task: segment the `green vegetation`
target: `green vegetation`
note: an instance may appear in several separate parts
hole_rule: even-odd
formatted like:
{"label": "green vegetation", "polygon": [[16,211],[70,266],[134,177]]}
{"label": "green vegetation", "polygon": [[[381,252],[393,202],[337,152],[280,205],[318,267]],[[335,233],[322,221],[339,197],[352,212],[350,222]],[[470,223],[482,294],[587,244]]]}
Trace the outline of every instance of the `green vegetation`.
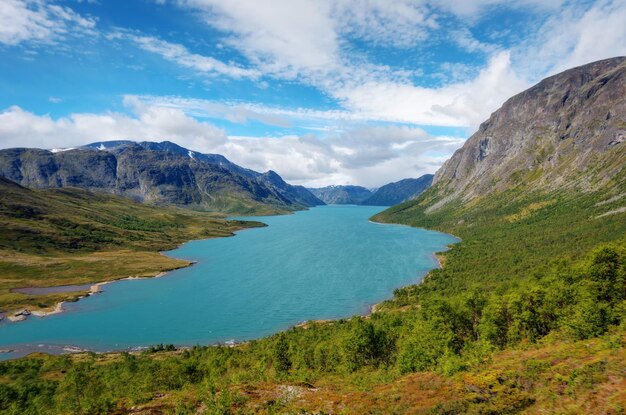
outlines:
{"label": "green vegetation", "polygon": [[171,249],[188,240],[215,237],[231,236],[236,229],[262,225],[256,222],[226,221],[219,215],[172,208],[154,208],[112,195],[96,194],[77,189],[29,190],[4,179],[0,179],[0,268],[0,311],[14,310],[20,308],[48,308],[62,300],[72,300],[85,293],[73,293],[42,295],[29,295],[11,292],[12,288],[86,284],[132,276],[153,276],[161,272],[189,265],[189,262],[166,257],[158,252]]}
{"label": "green vegetation", "polygon": [[433,272],[419,285],[401,288],[371,316],[328,322],[310,322],[277,335],[233,347],[210,346],[174,351],[162,344],[140,353],[33,357],[0,363],[0,412],[9,414],[48,413],[98,414],[125,411],[132,407],[163,413],[296,413],[300,410],[331,413],[516,413],[520,412],[619,413],[626,407],[623,378],[626,367],[626,221],[623,213],[601,216],[624,204],[625,182],[618,177],[601,191],[577,194],[568,189],[538,195],[519,188],[484,198],[467,206],[452,205],[428,215],[419,206],[432,195],[428,192],[415,202],[390,209],[374,219],[442,229],[463,238],[442,256],[446,266]]}

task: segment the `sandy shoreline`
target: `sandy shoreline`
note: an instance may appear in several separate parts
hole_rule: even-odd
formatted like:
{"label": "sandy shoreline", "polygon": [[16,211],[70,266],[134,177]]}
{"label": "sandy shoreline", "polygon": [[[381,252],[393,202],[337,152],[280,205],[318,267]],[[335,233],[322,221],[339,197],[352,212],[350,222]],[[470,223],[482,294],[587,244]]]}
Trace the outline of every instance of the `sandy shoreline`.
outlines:
{"label": "sandy shoreline", "polygon": [[[41,318],[61,313],[64,311],[63,305],[68,301],[61,301],[51,310],[32,310],[27,309],[15,310],[5,313],[3,317],[13,323],[24,321],[31,315]],[[179,267],[168,271],[162,271],[153,276],[130,276],[107,281],[104,281],[92,284],[86,294],[76,297],[76,301],[103,292],[102,287],[105,285],[121,281],[130,280],[138,280],[158,278],[165,276],[168,272],[183,268],[185,267]],[[185,266],[191,266],[197,262],[191,261],[189,265]]]}

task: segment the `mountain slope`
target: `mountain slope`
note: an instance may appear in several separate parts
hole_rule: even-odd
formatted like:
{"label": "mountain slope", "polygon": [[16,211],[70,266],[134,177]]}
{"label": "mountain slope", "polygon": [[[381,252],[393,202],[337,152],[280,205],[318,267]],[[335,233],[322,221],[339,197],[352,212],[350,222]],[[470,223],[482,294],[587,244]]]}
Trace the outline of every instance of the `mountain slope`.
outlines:
{"label": "mountain slope", "polygon": [[196,153],[170,142],[155,143],[149,142],[114,141],[94,143],[81,148],[52,152],[46,150],[21,148],[0,150],[0,175],[27,187],[41,188],[74,187],[126,196],[138,201],[160,205],[173,205],[238,214],[273,213],[296,210],[315,205],[307,203],[315,200],[314,196],[300,188],[296,188],[280,180],[266,180],[264,175],[238,166],[221,156]]}
{"label": "mountain slope", "polygon": [[409,178],[401,180],[397,182],[387,184],[377,189],[372,196],[362,202],[363,205],[384,206],[391,206],[413,199],[427,189],[431,185],[433,178],[433,174],[428,174],[416,179]]}
{"label": "mountain slope", "polygon": [[275,172],[271,170],[255,177],[264,183],[280,191],[282,195],[304,206],[316,206],[322,205],[326,204],[303,186],[291,185],[288,184]]}
{"label": "mountain slope", "polygon": [[329,186],[321,188],[309,188],[308,190],[325,203],[328,204],[359,204],[371,196],[372,192],[365,188],[360,186],[342,185],[337,185],[335,186]]}
{"label": "mountain slope", "polygon": [[436,174],[433,182],[438,194],[447,196],[431,209],[458,198],[465,201],[494,192],[532,183],[534,189],[551,190],[567,187],[583,192],[599,188],[622,168],[621,161],[616,155],[626,138],[626,99],[626,57],[621,57],[592,63],[572,69],[546,79],[529,89],[511,98],[483,124]]}
{"label": "mountain slope", "polygon": [[[620,139],[626,128],[626,58],[621,57],[593,63],[569,70],[549,78],[508,100],[436,173],[433,186],[416,199],[388,209],[373,219],[384,222],[394,222],[441,230],[460,236],[465,242],[449,253],[463,258],[463,276],[469,282],[487,281],[495,285],[501,283],[490,278],[511,279],[528,277],[527,271],[545,261],[545,256],[556,257],[566,254],[577,256],[599,243],[613,241],[622,237],[626,231],[625,209],[626,203],[626,143]],[[474,244],[469,255],[465,252],[470,244]],[[521,241],[511,240],[515,234]]]}

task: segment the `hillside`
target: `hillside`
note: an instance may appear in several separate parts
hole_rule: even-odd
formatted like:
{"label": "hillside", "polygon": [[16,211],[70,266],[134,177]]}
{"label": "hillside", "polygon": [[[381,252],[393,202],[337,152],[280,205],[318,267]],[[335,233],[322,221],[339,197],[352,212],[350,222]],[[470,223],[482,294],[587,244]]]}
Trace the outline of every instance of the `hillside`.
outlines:
{"label": "hillside", "polygon": [[[483,253],[464,265],[471,270],[472,264],[488,260],[492,265],[486,273],[492,277],[505,271],[512,276],[538,264],[520,261],[522,256],[545,255],[580,254],[597,242],[614,240],[623,237],[626,173],[623,168],[626,157],[626,146],[620,139],[626,130],[626,58],[615,58],[575,68],[549,78],[508,100],[444,165],[437,173],[432,187],[415,200],[393,207],[374,218],[384,222],[395,222],[438,229],[480,242],[474,249]],[[507,234],[513,230],[523,232],[523,243],[510,245]]]}
{"label": "hillside", "polygon": [[532,186],[533,190],[551,191],[568,188],[578,192],[590,192],[600,188],[623,167],[620,148],[626,139],[626,99],[626,57],[621,57],[592,63],[572,69],[546,79],[529,89],[511,98],[482,125],[479,129],[443,166],[436,174],[433,183],[440,198],[437,205],[431,204],[431,210],[455,200],[466,202],[479,197],[521,186]]}
{"label": "hillside", "polygon": [[328,204],[360,204],[372,195],[372,192],[365,188],[360,186],[342,185],[335,185],[321,188],[309,188],[308,190],[325,203]]}
{"label": "hillside", "polygon": [[415,198],[431,186],[433,175],[427,174],[415,179],[410,178],[401,180],[397,182],[387,184],[379,188],[367,199],[360,203],[363,205],[380,206],[392,206]]}
{"label": "hillside", "polygon": [[322,203],[305,189],[292,186],[279,179],[267,180],[269,173],[263,174],[240,167],[219,155],[197,153],[170,142],[155,143],[151,142],[114,141],[94,143],[80,148],[52,152],[46,150],[21,148],[0,150],[0,175],[27,187],[44,188],[78,187],[86,190],[116,194],[154,205],[187,207],[195,209],[242,214],[271,214],[297,210]]}
{"label": "hillside", "polygon": [[178,260],[161,255],[160,251],[171,249],[190,239],[231,236],[235,230],[261,224],[255,222],[227,221],[218,215],[173,208],[154,208],[117,196],[71,188],[39,190],[26,188],[0,177],[0,271],[0,311],[8,311],[23,307],[35,308],[50,307],[60,300],[76,298],[80,293],[64,295],[32,296],[10,292],[12,288],[86,284],[130,276],[152,276],[164,271],[190,265],[187,261]]}

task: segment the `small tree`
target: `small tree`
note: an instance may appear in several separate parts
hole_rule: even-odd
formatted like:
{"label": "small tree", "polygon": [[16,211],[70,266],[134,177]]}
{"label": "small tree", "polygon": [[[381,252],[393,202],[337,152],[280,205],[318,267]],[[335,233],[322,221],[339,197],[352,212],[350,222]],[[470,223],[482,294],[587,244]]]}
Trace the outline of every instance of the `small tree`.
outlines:
{"label": "small tree", "polygon": [[366,365],[375,365],[387,360],[393,350],[393,343],[385,331],[381,329],[377,329],[370,321],[365,321],[359,318],[355,321],[352,329],[344,345],[344,350],[348,367],[352,371],[356,370]]}
{"label": "small tree", "polygon": [[285,334],[280,334],[277,339],[274,345],[274,352],[273,354],[275,370],[279,373],[287,373],[291,368],[292,364],[289,353],[289,345],[286,338]]}

